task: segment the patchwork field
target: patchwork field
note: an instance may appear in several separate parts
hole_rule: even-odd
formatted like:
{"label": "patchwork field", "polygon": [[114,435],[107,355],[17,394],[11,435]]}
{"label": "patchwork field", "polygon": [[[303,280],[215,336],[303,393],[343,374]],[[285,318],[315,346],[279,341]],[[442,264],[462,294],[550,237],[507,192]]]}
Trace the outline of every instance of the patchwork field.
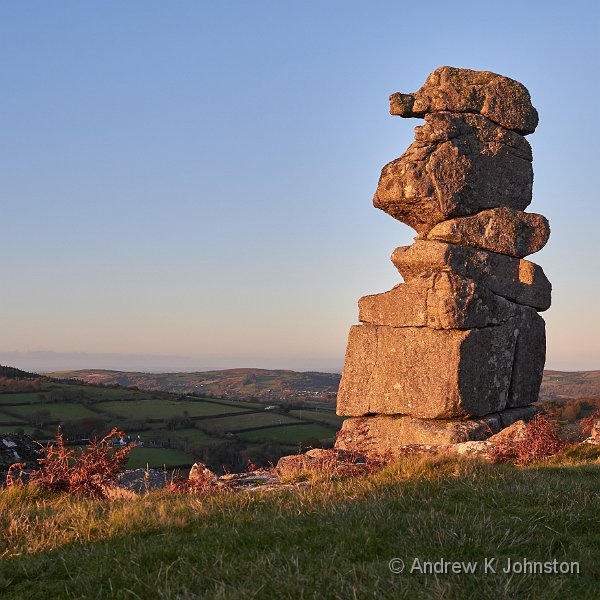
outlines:
{"label": "patchwork field", "polygon": [[150,467],[155,468],[165,467],[169,468],[189,465],[191,460],[194,458],[190,455],[181,451],[167,448],[152,448],[136,447],[130,453],[126,468],[133,469]]}
{"label": "patchwork field", "polygon": [[149,466],[156,468],[190,465],[197,459],[225,468],[251,460],[263,464],[275,461],[279,455],[296,451],[299,444],[331,444],[343,420],[329,410],[302,410],[266,409],[266,404],[235,399],[184,397],[163,392],[138,391],[130,389],[43,381],[38,391],[0,392],[0,433],[15,431],[28,434],[40,441],[52,439],[59,428],[69,441],[103,434],[115,426],[123,429],[131,441],[136,440],[143,444],[132,451],[128,467],[137,468]]}
{"label": "patchwork field", "polygon": [[193,417],[202,417],[229,414],[251,409],[199,400],[195,401],[174,401],[153,399],[155,400],[101,402],[97,407],[102,412],[129,419],[167,419],[175,416],[186,415]]}
{"label": "patchwork field", "polygon": [[266,441],[271,440],[280,442],[297,444],[311,439],[322,440],[329,440],[333,442],[334,438],[334,430],[318,425],[308,424],[300,424],[283,427],[275,427],[240,433],[240,439],[251,441]]}
{"label": "patchwork field", "polygon": [[25,419],[40,410],[49,411],[50,415],[48,421],[57,421],[79,419],[98,416],[97,414],[82,404],[70,403],[45,403],[43,404],[31,404],[7,407],[3,409],[3,412],[20,417]]}

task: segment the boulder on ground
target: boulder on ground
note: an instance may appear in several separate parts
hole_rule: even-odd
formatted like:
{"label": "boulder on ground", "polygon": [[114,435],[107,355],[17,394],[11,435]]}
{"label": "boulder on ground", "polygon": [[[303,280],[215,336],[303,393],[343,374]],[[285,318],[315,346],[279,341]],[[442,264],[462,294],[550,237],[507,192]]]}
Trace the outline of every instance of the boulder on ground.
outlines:
{"label": "boulder on ground", "polygon": [[532,254],[542,249],[547,242],[550,234],[550,228],[547,219],[541,215],[514,210],[507,207],[501,207],[482,211],[472,216],[461,217],[439,223],[427,233],[426,239],[442,241],[460,245],[482,249],[519,258]]}
{"label": "boulder on ground", "polygon": [[369,414],[400,414],[430,419],[477,417],[504,409],[507,404],[518,324],[517,318],[511,318],[505,324],[478,329],[460,330],[438,330],[425,327],[394,327],[367,325],[353,326],[350,331],[344,367],[337,398],[337,414],[347,416],[363,416]]}
{"label": "boulder on ground", "polygon": [[526,424],[524,420],[519,420],[490,437],[488,441],[492,443],[503,443],[501,444],[519,442],[523,440],[526,432]]}
{"label": "boulder on ground", "polygon": [[519,304],[532,307],[540,311],[548,309],[551,302],[551,285],[540,266],[525,259],[510,257],[505,255],[443,242],[418,240],[413,245],[397,247],[390,258],[406,282],[431,271],[450,271],[488,287],[494,293]]}
{"label": "boulder on ground", "polygon": [[538,122],[538,113],[532,105],[530,95],[525,86],[515,80],[487,71],[476,71],[445,66],[437,69],[429,75],[424,85],[414,94],[395,93],[390,96],[390,114],[405,117],[421,117],[427,114],[442,111],[477,113],[485,116],[499,125],[525,135],[534,132]]}
{"label": "boulder on ground", "polygon": [[[528,411],[507,410],[475,419],[453,420],[432,420],[418,419],[407,416],[375,416],[346,419],[336,441],[336,448],[345,450],[362,452],[365,456],[382,455],[398,456],[406,453],[405,446],[424,446],[428,452],[430,446],[451,447],[457,444],[487,440],[492,441],[516,421],[523,418],[530,419],[535,413],[535,408],[530,407]],[[466,445],[460,452],[470,453],[471,449]],[[506,435],[511,435],[510,431]]]}
{"label": "boulder on ground", "polygon": [[218,476],[210,470],[207,466],[200,462],[195,462],[192,466],[189,474],[188,479],[193,481],[216,482],[218,481]]}

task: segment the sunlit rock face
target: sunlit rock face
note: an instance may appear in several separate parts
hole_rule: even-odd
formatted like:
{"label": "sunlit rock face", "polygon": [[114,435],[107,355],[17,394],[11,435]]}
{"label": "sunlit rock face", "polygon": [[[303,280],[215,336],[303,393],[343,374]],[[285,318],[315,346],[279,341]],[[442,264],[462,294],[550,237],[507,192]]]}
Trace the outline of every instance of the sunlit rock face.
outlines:
{"label": "sunlit rock face", "polygon": [[540,266],[523,258],[544,248],[550,233],[549,223],[542,215],[524,212],[531,201],[533,177],[531,147],[523,136],[534,131],[539,119],[526,88],[518,82],[495,73],[443,67],[433,72],[419,91],[413,94],[394,94],[390,97],[391,115],[425,118],[425,124],[415,128],[415,140],[402,156],[383,167],[373,204],[419,233],[413,245],[396,248],[391,259],[405,281],[388,291],[359,299],[359,324],[350,330],[337,407],[338,414],[349,417],[337,441],[338,448],[372,453],[392,453],[405,444],[448,444],[483,439],[520,419],[527,419],[535,412],[531,405],[538,397],[545,359],[545,323],[538,313],[549,308],[551,300],[551,285]]}

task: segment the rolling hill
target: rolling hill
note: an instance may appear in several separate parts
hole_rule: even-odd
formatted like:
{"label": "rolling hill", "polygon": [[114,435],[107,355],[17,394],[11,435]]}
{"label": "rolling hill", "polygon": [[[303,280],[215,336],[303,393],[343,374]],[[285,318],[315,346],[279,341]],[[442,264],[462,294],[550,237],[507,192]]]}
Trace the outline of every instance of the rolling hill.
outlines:
{"label": "rolling hill", "polygon": [[274,370],[246,368],[199,372],[151,373],[102,370],[85,370],[63,371],[47,373],[51,377],[66,379],[78,379],[95,384],[118,384],[125,387],[135,386],[140,389],[150,391],[163,391],[182,394],[197,393],[206,397],[240,398],[254,400],[272,401],[309,399],[334,403],[340,377],[339,373],[299,372],[288,370]]}

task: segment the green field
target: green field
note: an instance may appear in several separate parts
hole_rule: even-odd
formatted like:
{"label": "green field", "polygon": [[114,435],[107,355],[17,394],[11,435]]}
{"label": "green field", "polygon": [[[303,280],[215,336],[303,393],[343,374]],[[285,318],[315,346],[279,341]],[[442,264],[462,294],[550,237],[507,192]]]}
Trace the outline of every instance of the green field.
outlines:
{"label": "green field", "polygon": [[48,395],[41,391],[34,391],[36,392],[16,393],[10,393],[0,394],[0,406],[8,404],[22,404],[35,403],[39,405],[41,402],[40,396],[46,396]]}
{"label": "green field", "polygon": [[96,401],[113,400],[139,400],[152,398],[157,395],[150,392],[146,392],[124,389],[117,389],[101,387],[96,387],[87,385],[70,385],[69,388],[82,393],[85,398]]}
{"label": "green field", "polygon": [[238,407],[244,409],[260,410],[264,409],[265,405],[257,402],[229,400],[224,398],[204,399],[200,398],[200,400],[217,405],[223,405],[227,406]]}
{"label": "green field", "polygon": [[291,410],[289,414],[292,416],[305,420],[315,421],[331,425],[339,429],[342,425],[344,418],[336,415],[334,411],[304,410]]}
{"label": "green field", "polygon": [[217,418],[199,422],[198,426],[207,431],[216,433],[229,432],[234,432],[243,429],[258,427],[267,427],[275,425],[285,424],[300,423],[297,419],[292,418],[282,414],[271,412],[262,412],[258,413],[252,413],[245,415],[240,415],[229,417]]}
{"label": "green field", "polygon": [[[4,424],[9,423],[13,423],[19,421],[18,417],[8,415],[0,411],[0,428],[2,428]],[[22,423],[25,425],[25,422]]]}
{"label": "green field", "polygon": [[152,440],[168,440],[172,439],[183,440],[202,444],[219,442],[219,439],[212,437],[208,434],[196,428],[190,428],[174,430],[170,430],[161,428],[153,428],[145,431],[126,431],[126,433],[135,439],[139,434],[141,441],[146,442]]}
{"label": "green field", "polygon": [[[101,434],[103,422],[107,432],[113,427],[121,428],[134,439],[139,435],[144,445],[143,449],[135,449],[130,464],[160,468],[164,464],[189,464],[192,458],[179,450],[196,452],[216,468],[245,465],[246,458],[254,450],[253,458],[260,466],[276,461],[280,456],[291,451],[300,443],[310,439],[331,442],[342,419],[327,411],[309,410],[285,412],[280,410],[264,411],[265,404],[224,399],[182,398],[176,394],[87,385],[42,382],[42,390],[19,393],[12,392],[0,393],[0,431],[13,432],[21,430],[43,442],[54,437],[60,425],[68,441]],[[32,414],[47,410],[50,415],[47,419],[32,420]],[[194,418],[193,423],[168,421],[172,418]],[[42,422],[41,432],[33,426],[33,422]],[[260,428],[255,431],[243,431],[254,428]],[[90,417],[89,423],[81,420]],[[184,429],[174,429],[181,424]],[[228,431],[236,435],[227,436]]]}
{"label": "green field", "polygon": [[152,418],[163,419],[183,415],[187,412],[190,417],[201,416],[224,415],[231,413],[241,412],[243,409],[233,406],[229,406],[201,401],[174,401],[158,399],[153,400],[104,402],[97,405],[98,409],[117,416],[130,419],[143,419]]}
{"label": "green field", "polygon": [[136,447],[130,453],[126,468],[130,469],[145,468],[147,465],[155,468],[163,466],[168,468],[176,466],[194,464],[194,457],[178,450],[163,448],[156,448]]}
{"label": "green field", "polygon": [[48,404],[12,406],[4,410],[24,419],[33,413],[42,410],[48,410],[51,415],[50,420],[70,420],[79,419],[87,417],[98,417],[97,413],[90,410],[85,405],[74,403],[46,403]]}
{"label": "green field", "polygon": [[284,443],[299,443],[309,439],[328,440],[333,440],[335,437],[335,430],[316,424],[301,424],[299,425],[294,425],[256,430],[239,434],[240,438],[247,441],[276,441]]}

